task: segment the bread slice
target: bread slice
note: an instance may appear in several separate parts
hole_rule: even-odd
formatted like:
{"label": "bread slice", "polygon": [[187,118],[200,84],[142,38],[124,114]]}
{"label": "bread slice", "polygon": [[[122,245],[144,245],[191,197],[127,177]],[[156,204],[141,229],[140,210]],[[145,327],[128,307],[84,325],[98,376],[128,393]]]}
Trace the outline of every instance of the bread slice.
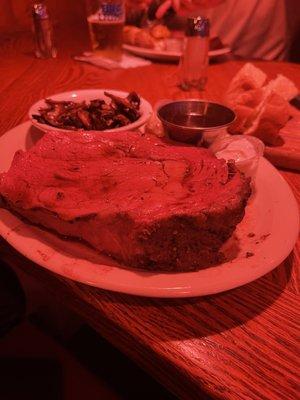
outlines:
{"label": "bread slice", "polygon": [[264,96],[264,92],[262,88],[258,88],[242,92],[240,94],[236,95],[235,102],[232,101],[230,105],[234,110],[236,114],[236,119],[232,125],[228,129],[229,132],[233,134],[242,134],[249,128],[250,128],[257,115],[259,111],[259,106],[262,102]]}
{"label": "bread slice", "polygon": [[246,63],[238,72],[232,80],[230,84],[226,95],[226,99],[229,104],[237,102],[237,97],[243,93],[247,91],[262,88],[266,81],[267,75],[261,70],[250,63]]}
{"label": "bread slice", "polygon": [[270,90],[266,95],[261,103],[256,110],[256,117],[253,119],[252,124],[249,128],[244,131],[244,135],[245,134],[257,137],[262,140],[265,144],[270,145],[274,145],[278,144],[279,138],[279,132],[282,127],[286,124],[290,117],[289,105],[287,101],[282,97],[274,91]]}
{"label": "bread slice", "polygon": [[272,91],[276,93],[280,96],[287,101],[291,100],[299,94],[299,90],[291,80],[280,74],[278,74],[276,78],[270,81],[266,87],[266,90]]}
{"label": "bread slice", "polygon": [[261,139],[265,144],[272,145],[278,144],[279,140],[279,131],[287,122],[292,115],[291,108],[289,101],[298,94],[298,90],[292,81],[280,74],[277,77],[266,84],[266,74],[258,68],[248,62],[235,76],[230,84],[226,97],[227,103],[233,108],[236,113],[237,117],[235,121],[227,130],[233,134],[245,134],[255,136]]}
{"label": "bread slice", "polygon": [[251,126],[252,122],[255,117],[254,109],[246,105],[241,104],[237,104],[234,109],[236,114],[236,118],[234,122],[227,129],[229,133],[234,134],[242,134]]}

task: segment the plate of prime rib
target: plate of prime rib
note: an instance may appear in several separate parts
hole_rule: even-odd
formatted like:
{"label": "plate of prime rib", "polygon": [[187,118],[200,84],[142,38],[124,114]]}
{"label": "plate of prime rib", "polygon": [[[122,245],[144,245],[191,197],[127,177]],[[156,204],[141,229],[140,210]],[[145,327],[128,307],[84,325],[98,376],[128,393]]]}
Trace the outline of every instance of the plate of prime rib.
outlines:
{"label": "plate of prime rib", "polygon": [[299,224],[297,203],[290,188],[274,167],[262,157],[255,178],[252,182],[237,170],[234,164],[219,160],[207,149],[172,143],[136,132],[97,133],[91,132],[54,132],[42,133],[27,122],[11,130],[1,137],[0,178],[0,234],[18,251],[39,265],[65,277],[104,289],[138,295],[160,297],[188,297],[218,293],[247,283],[265,274],[280,264],[292,250],[298,235]]}

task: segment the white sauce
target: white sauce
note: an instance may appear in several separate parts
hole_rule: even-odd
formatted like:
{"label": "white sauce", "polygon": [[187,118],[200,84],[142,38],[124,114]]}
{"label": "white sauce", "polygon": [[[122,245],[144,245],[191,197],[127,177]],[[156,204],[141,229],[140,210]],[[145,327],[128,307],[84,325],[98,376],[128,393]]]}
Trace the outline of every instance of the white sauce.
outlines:
{"label": "white sauce", "polygon": [[255,176],[259,161],[260,157],[262,157],[264,152],[264,146],[262,142],[257,138],[252,136],[246,137],[242,135],[235,135],[233,136],[226,134],[217,137],[210,147],[210,148],[216,156],[217,158],[221,159],[230,160],[234,160],[237,168],[247,176],[252,178]]}
{"label": "white sauce", "polygon": [[228,143],[225,148],[222,149],[216,152],[215,154],[217,158],[222,158],[228,161],[228,160],[232,159],[236,161],[236,162],[245,161],[257,156],[257,152],[252,143],[245,138],[241,138],[243,139],[233,141]]}

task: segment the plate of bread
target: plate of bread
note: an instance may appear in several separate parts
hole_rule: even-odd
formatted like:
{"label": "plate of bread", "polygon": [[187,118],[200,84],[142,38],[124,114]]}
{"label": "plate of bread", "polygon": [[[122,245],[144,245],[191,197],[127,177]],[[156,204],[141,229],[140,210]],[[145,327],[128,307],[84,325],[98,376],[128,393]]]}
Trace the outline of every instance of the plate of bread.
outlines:
{"label": "plate of bread", "polygon": [[237,117],[235,121],[228,129],[229,133],[234,134],[243,134],[257,137],[265,143],[265,155],[274,165],[285,168],[300,169],[300,111],[292,106],[291,101],[299,96],[299,90],[291,80],[279,73],[274,79],[269,79],[265,72],[251,63],[246,63],[233,78],[226,93],[224,101],[231,108],[235,111]]}
{"label": "plate of bread", "polygon": [[[145,58],[163,61],[178,61],[182,53],[183,43],[183,36],[178,34],[177,32],[171,32],[165,25],[157,24],[147,28],[141,28],[130,25],[125,25],[123,32],[123,42],[124,40],[123,48],[133,54]],[[209,56],[214,57],[227,54],[231,51],[229,47],[225,47],[220,40],[221,39],[215,37],[210,39],[210,45]]]}

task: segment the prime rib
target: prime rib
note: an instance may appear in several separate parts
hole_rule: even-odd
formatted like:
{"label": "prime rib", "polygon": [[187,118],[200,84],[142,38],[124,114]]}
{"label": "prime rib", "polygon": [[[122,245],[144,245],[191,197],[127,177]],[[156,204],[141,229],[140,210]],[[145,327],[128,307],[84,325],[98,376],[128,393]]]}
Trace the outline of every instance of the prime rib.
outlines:
{"label": "prime rib", "polygon": [[250,189],[249,181],[232,164],[218,159],[207,149],[167,143],[157,138],[144,136],[134,132],[108,133],[66,133],[52,132],[44,135],[41,140],[28,151],[17,151],[9,171],[0,176],[0,194],[2,206],[24,217],[30,222],[52,230],[62,235],[83,240],[96,249],[116,259],[125,265],[149,270],[182,271],[196,270],[218,262],[220,258],[220,247],[230,237],[238,223],[242,220]]}

